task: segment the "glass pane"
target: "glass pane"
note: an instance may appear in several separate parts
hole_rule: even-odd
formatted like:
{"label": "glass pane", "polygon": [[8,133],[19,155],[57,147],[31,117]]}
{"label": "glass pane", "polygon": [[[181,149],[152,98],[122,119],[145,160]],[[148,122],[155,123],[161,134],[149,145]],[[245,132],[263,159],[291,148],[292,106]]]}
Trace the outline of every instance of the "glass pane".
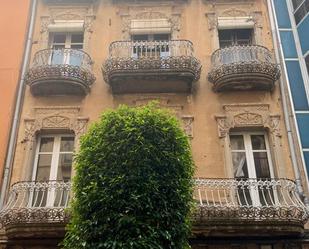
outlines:
{"label": "glass pane", "polygon": [[[233,44],[232,40],[224,40],[226,41],[220,40],[220,48],[228,47],[233,45]],[[223,59],[225,63],[225,56]]]}
{"label": "glass pane", "polygon": [[42,137],[40,143],[40,150],[38,151],[43,152],[51,152],[53,151],[53,147],[54,139],[53,137]]}
{"label": "glass pane", "polygon": [[295,9],[304,1],[302,0],[292,0],[293,6],[295,11]]}
{"label": "glass pane", "polygon": [[255,166],[256,172],[257,179],[258,178],[269,178],[271,177],[270,172],[268,160],[267,153],[265,152],[255,152],[253,153]]}
{"label": "glass pane", "polygon": [[252,33],[252,29],[239,29],[235,31],[237,40],[251,40]]}
{"label": "glass pane", "polygon": [[51,65],[55,65],[64,64],[64,50],[60,48],[57,48],[60,46],[54,46],[55,48],[56,49],[52,51],[51,56]]}
{"label": "glass pane", "polygon": [[148,39],[148,35],[133,35],[132,38],[133,41],[147,41]]}
{"label": "glass pane", "polygon": [[246,157],[245,152],[233,152],[232,155],[233,168],[234,176],[237,178],[248,178],[248,173]]}
{"label": "glass pane", "polygon": [[232,40],[232,30],[219,30],[219,40]]}
{"label": "glass pane", "polygon": [[55,190],[55,197],[53,205],[55,207],[62,207],[67,206],[68,202],[69,202],[70,192],[66,189],[59,188]]}
{"label": "glass pane", "polygon": [[61,137],[60,152],[72,152],[74,148],[74,137]]}
{"label": "glass pane", "polygon": [[244,147],[244,143],[243,136],[241,135],[231,135],[230,137],[231,149],[234,150],[242,150],[246,149]]}
{"label": "glass pane", "polygon": [[263,186],[259,186],[259,187],[258,191],[260,204],[263,206],[268,205],[270,206],[275,205],[274,196],[274,192],[272,188],[271,187]]}
{"label": "glass pane", "polygon": [[169,34],[154,34],[153,38],[154,36],[154,41],[165,41],[169,40]]}
{"label": "glass pane", "polygon": [[60,154],[58,168],[57,176],[57,180],[69,181],[71,177],[71,172],[73,157],[72,153],[68,154],[68,153],[64,154]]}
{"label": "glass pane", "polygon": [[39,155],[37,169],[36,177],[36,181],[49,181],[50,177],[50,169],[51,165],[52,155],[50,154],[47,155],[43,154],[44,155]]}
{"label": "glass pane", "polygon": [[72,44],[71,47],[73,49],[83,49],[83,45],[81,44]]}
{"label": "glass pane", "polygon": [[252,146],[253,150],[266,150],[265,140],[264,135],[251,135]]}
{"label": "glass pane", "polygon": [[43,188],[36,188],[32,195],[32,206],[37,207],[42,207],[46,206],[47,197],[49,193],[49,191],[47,189]]}
{"label": "glass pane", "polygon": [[65,43],[66,39],[66,34],[54,34],[53,37],[53,43]]}
{"label": "glass pane", "polygon": [[81,53],[71,53],[69,58],[67,59],[69,59],[68,62],[69,65],[77,66],[81,66],[83,57]]}
{"label": "glass pane", "polygon": [[84,34],[72,34],[71,39],[71,43],[83,43],[84,36],[82,35]]}

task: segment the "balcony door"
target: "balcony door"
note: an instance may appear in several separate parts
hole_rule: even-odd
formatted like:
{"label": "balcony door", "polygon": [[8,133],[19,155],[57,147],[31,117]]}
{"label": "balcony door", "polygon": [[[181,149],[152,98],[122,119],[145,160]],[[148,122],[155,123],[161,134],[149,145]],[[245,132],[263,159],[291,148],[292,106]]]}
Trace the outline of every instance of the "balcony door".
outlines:
{"label": "balcony door", "polygon": [[[35,158],[34,162],[33,175],[33,181],[40,182],[54,183],[56,185],[57,181],[61,181],[67,182],[71,180],[72,163],[74,144],[74,136],[70,135],[54,135],[50,136],[40,136],[38,139]],[[63,190],[52,187],[46,192],[40,192],[34,193],[32,197],[33,201],[32,202],[33,206],[48,206],[61,205],[62,202],[66,201],[69,193],[64,193]]]}
{"label": "balcony door", "polygon": [[166,57],[170,55],[170,45],[169,47],[170,34],[139,34],[137,35],[132,35],[133,46],[132,51],[133,58],[151,57],[158,58],[162,58]]}
{"label": "balcony door", "polygon": [[220,48],[229,48],[222,51],[222,56],[221,61],[225,64],[240,62],[252,61],[254,57],[254,54],[252,54],[252,50],[250,48],[246,49],[238,49],[234,46],[240,46],[251,45],[253,42],[253,29],[227,29],[225,30],[220,30],[218,31],[219,35],[219,40]]}
{"label": "balcony door", "polygon": [[76,66],[81,66],[81,64],[83,60],[82,56],[84,55],[80,52],[77,50],[83,49],[83,34],[81,33],[51,33],[50,38],[50,47],[52,50],[50,57],[50,64],[55,65],[63,64],[64,65],[66,64]]}
{"label": "balcony door", "polygon": [[239,181],[237,197],[240,204],[247,206],[256,206],[273,205],[275,196],[272,187],[257,186],[258,180],[268,180],[274,177],[273,170],[270,158],[269,144],[265,133],[254,133],[246,132],[244,133],[232,133],[230,136],[230,144],[232,156],[233,168],[234,177]]}

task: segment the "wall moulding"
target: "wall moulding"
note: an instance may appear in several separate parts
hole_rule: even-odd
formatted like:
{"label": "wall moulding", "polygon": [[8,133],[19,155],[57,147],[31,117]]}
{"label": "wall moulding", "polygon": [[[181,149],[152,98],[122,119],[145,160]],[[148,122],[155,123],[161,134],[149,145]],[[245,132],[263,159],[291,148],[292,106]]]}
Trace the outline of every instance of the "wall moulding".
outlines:
{"label": "wall moulding", "polygon": [[218,136],[223,139],[229,133],[230,129],[237,128],[248,128],[253,127],[260,128],[264,128],[268,129],[271,134],[279,137],[281,136],[280,129],[280,115],[270,113],[268,104],[233,104],[229,105],[223,105],[224,114],[215,115],[215,120],[217,121],[218,129]]}
{"label": "wall moulding", "polygon": [[171,28],[171,38],[176,40],[179,36],[179,32],[181,28],[181,10],[177,8],[171,6],[151,7],[132,6],[128,7],[120,7],[118,14],[121,18],[122,22],[122,31],[124,40],[129,40],[131,33],[130,28],[131,30],[131,21],[134,20],[163,19],[167,19],[170,24]]}
{"label": "wall moulding", "polygon": [[37,107],[32,110],[31,118],[24,118],[24,125],[25,128],[24,133],[24,137],[22,141],[24,143],[28,142],[32,142],[35,140],[35,136],[38,132],[46,130],[64,130],[73,131],[77,139],[86,132],[89,118],[79,116],[80,112],[80,107]]}
{"label": "wall moulding", "polygon": [[89,5],[79,6],[63,6],[49,7],[48,12],[44,15],[40,15],[41,23],[40,31],[41,37],[40,35],[41,50],[47,47],[48,42],[49,30],[49,26],[55,22],[55,20],[69,21],[80,20],[84,21],[84,50],[89,45],[89,41],[92,33],[93,32],[92,28],[93,22],[96,17],[94,13],[95,9],[94,4]]}

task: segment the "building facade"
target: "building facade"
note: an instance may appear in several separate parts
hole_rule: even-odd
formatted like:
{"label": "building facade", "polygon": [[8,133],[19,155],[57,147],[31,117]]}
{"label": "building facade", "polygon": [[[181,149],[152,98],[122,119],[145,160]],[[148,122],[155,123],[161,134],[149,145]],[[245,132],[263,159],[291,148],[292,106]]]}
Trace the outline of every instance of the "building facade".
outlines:
{"label": "building facade", "polygon": [[[7,148],[11,123],[13,116],[15,103],[14,105],[20,74],[20,70],[23,57],[24,46],[26,37],[28,13],[29,15],[30,0],[21,1],[16,0],[1,2],[0,17],[0,36],[4,38],[0,42],[0,53],[2,59],[0,63],[0,90],[1,94],[0,103],[0,186],[1,186]],[[17,4],[21,8],[16,8]],[[8,23],[10,23],[10,27],[8,28]],[[16,20],[13,23],[12,20]]]}
{"label": "building facade", "polygon": [[282,60],[282,69],[287,85],[286,91],[291,100],[291,107],[293,111],[294,120],[300,147],[302,152],[302,161],[306,166],[306,170],[305,175],[308,170],[309,164],[309,144],[308,140],[309,114],[308,110],[309,82],[309,13],[309,1],[304,1],[289,0],[285,1],[271,1],[272,5],[272,11],[274,15],[274,27],[276,31],[278,50]]}
{"label": "building facade", "polygon": [[267,3],[261,0],[44,0],[35,0],[35,17],[34,21],[30,64],[24,76],[26,87],[9,181],[11,186],[0,214],[2,240],[0,245],[4,248],[56,248],[64,235],[64,227],[70,216],[64,210],[69,204],[71,185],[70,181],[75,172],[72,166],[73,151],[78,151],[80,137],[104,110],[124,104],[137,107],[156,99],[160,106],[169,109],[178,117],[191,142],[193,155],[196,166],[194,196],[197,208],[193,216],[193,227],[190,242],[193,248],[250,248],[254,249],[305,248],[303,236],[309,213],[303,202],[306,187],[299,165],[295,163],[296,152],[290,149],[289,131],[279,86],[281,71],[275,59],[271,26]]}

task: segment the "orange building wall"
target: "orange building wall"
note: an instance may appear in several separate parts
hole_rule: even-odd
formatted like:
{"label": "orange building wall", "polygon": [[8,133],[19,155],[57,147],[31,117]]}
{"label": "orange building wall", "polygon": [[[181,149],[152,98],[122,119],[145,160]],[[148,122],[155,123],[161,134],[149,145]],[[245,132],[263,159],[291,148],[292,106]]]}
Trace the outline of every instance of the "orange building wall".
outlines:
{"label": "orange building wall", "polygon": [[21,67],[27,24],[30,0],[0,0],[0,185],[2,182],[2,178],[4,165],[5,155],[6,152],[12,116],[13,116],[14,108],[15,93],[17,88],[19,74]]}

